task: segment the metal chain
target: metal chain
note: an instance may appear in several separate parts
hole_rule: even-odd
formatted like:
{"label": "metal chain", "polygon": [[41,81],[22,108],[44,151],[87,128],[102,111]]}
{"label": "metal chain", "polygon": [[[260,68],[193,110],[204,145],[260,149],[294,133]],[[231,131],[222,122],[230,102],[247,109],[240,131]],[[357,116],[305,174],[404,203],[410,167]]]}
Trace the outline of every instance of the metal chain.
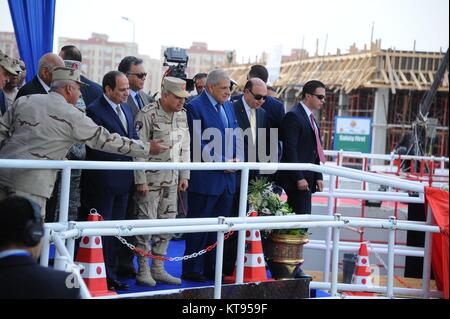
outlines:
{"label": "metal chain", "polygon": [[[374,254],[379,263],[380,262],[387,272],[388,270],[388,268],[386,264],[379,254],[376,252],[370,241],[366,240],[367,243]],[[401,284],[405,287],[408,288],[412,288],[412,287],[398,276],[394,274],[394,278]]]}
{"label": "metal chain", "polygon": [[[179,261],[186,260],[200,256],[215,249],[217,245],[217,242],[197,252],[187,255],[179,257],[167,257],[159,255],[155,255],[150,251],[146,251],[139,248],[127,242],[127,240],[120,236],[115,236],[119,241],[133,251],[141,256],[164,261]],[[227,240],[235,231],[231,231],[224,235],[224,240]]]}

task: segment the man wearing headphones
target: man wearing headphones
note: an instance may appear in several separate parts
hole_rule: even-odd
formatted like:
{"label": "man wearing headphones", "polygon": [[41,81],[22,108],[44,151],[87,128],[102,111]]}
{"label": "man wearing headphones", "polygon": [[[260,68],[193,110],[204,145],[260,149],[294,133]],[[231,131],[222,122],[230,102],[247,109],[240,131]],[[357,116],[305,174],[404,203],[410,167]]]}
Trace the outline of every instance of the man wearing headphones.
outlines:
{"label": "man wearing headphones", "polygon": [[71,299],[80,298],[79,288],[68,288],[74,285],[67,285],[69,273],[40,266],[36,261],[41,251],[41,239],[44,234],[43,221],[40,212],[40,207],[32,201],[26,198],[18,196],[11,196],[0,201],[0,224],[2,228],[0,235],[0,299],[27,299],[31,298],[42,299]]}

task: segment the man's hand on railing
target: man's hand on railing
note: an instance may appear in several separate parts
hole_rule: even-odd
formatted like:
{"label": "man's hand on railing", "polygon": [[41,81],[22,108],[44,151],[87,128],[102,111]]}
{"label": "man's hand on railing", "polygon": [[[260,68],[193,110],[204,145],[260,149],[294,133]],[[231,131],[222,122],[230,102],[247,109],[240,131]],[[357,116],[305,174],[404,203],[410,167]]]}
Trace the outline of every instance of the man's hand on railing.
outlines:
{"label": "man's hand on railing", "polygon": [[147,196],[147,195],[149,191],[148,185],[146,183],[144,184],[136,184],[136,190],[138,193],[138,195],[143,197]]}
{"label": "man's hand on railing", "polygon": [[159,144],[163,142],[162,138],[157,140],[150,140],[150,154],[153,155],[158,155],[165,151],[169,149],[170,148],[161,144]]}

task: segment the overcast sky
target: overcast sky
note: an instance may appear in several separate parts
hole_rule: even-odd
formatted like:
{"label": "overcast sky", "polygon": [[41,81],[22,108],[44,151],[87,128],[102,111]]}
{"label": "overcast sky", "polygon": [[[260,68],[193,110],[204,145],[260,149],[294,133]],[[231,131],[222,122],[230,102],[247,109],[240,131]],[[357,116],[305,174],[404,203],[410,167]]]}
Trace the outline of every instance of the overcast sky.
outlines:
{"label": "overcast sky", "polygon": [[[253,59],[263,51],[268,51],[281,44],[283,54],[289,54],[291,49],[303,47],[313,54],[316,47],[316,39],[319,39],[319,52],[324,53],[325,38],[327,38],[326,52],[335,53],[337,48],[341,48],[342,52],[346,52],[351,44],[356,43],[361,49],[364,44],[370,42],[372,26],[374,22],[374,39],[382,39],[382,49],[393,47],[404,50],[412,50],[416,39],[416,50],[425,51],[447,50],[449,39],[449,0],[316,0],[312,1],[298,0],[228,0],[224,1],[210,0],[151,0],[56,0],[55,45],[59,36],[88,39],[92,32],[109,34],[111,41],[133,41],[133,24],[122,19],[123,15],[134,21],[136,28],[136,41],[139,45],[139,53],[149,55],[153,58],[159,58],[161,46],[189,47],[193,41],[207,42],[210,49],[217,50],[237,50],[238,62],[249,57]],[[13,31],[6,0],[0,0],[0,31]]]}

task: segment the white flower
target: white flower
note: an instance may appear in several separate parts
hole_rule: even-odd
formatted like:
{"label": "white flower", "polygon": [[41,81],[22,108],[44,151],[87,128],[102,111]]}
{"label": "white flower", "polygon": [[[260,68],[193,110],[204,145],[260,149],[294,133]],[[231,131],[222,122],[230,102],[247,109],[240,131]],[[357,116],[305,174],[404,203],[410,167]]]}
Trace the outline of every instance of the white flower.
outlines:
{"label": "white flower", "polygon": [[269,209],[265,208],[264,207],[261,211],[262,214],[265,215],[271,215],[271,211]]}

